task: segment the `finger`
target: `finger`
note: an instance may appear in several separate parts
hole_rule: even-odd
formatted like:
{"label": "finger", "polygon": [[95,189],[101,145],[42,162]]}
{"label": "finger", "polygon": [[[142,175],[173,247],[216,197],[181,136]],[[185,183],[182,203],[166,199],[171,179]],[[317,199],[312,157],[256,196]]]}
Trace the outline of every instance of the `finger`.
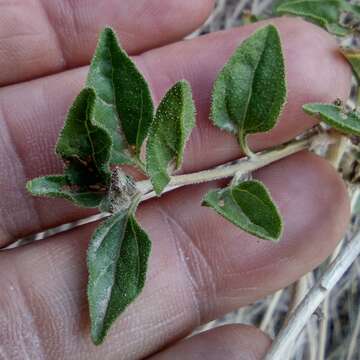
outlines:
{"label": "finger", "polygon": [[225,313],[252,302],[289,284],[312,269],[328,256],[344,233],[348,220],[348,201],[346,191],[336,172],[326,161],[307,153],[300,153],[259,171],[256,176],[268,186],[284,217],[285,230],[282,240],[277,244],[256,239],[244,233],[209,209],[200,206],[201,200],[207,190],[215,185],[199,185],[174,192],[158,200],[142,204],[137,216],[153,242],[148,278],[144,290],[140,296],[115,323],[106,342],[102,346],[95,348],[90,344],[86,291],[87,273],[85,260],[87,244],[95,225],[86,226],[47,240],[0,254],[0,289],[0,343],[9,359],[17,350],[21,355],[27,334],[35,334],[42,348],[33,351],[44,352],[44,358],[70,358],[76,353],[78,359],[107,358],[136,359],[144,357],[191,332],[199,324],[221,316]]}
{"label": "finger", "polygon": [[185,340],[181,341],[168,349],[148,359],[151,360],[226,360],[261,360],[265,356],[266,352],[270,345],[271,341],[264,333],[254,327],[241,325],[227,325],[204,332]]}
{"label": "finger", "polygon": [[41,76],[88,63],[95,47],[99,31],[104,27],[110,25],[117,30],[124,46],[130,53],[136,53],[180,39],[199,26],[204,21],[211,11],[213,4],[213,0],[197,0],[187,1],[167,0],[130,0],[118,1],[114,0],[50,1],[14,1],[0,0],[0,69],[0,86]]}
{"label": "finger", "polygon": [[[83,216],[86,213],[61,200],[53,200],[34,199],[25,192],[25,179],[62,171],[61,162],[56,158],[53,149],[69,105],[82,85],[86,72],[86,68],[0,90],[0,109],[3,113],[1,126],[8,123],[8,131],[1,129],[0,156],[4,157],[0,174],[0,184],[4,195],[0,207],[0,238],[8,242],[17,237]],[[157,102],[170,85],[182,78],[188,79],[193,87],[198,112],[197,125],[187,146],[183,171],[188,172],[207,168],[240,156],[239,147],[234,137],[212,126],[208,118],[212,85],[218,71],[242,39],[254,30],[254,25],[231,31],[205,36],[192,41],[182,42],[149,52],[136,59],[150,81]],[[313,25],[298,20],[280,19],[275,21],[281,32],[284,45],[288,72],[289,99],[278,126],[272,132],[253,137],[250,143],[255,150],[288,140],[315,123],[302,112],[301,105],[309,101],[329,102],[337,97],[346,98],[349,88],[351,72],[349,66],[337,51],[337,44],[330,35]],[[18,107],[20,98],[22,106]]]}

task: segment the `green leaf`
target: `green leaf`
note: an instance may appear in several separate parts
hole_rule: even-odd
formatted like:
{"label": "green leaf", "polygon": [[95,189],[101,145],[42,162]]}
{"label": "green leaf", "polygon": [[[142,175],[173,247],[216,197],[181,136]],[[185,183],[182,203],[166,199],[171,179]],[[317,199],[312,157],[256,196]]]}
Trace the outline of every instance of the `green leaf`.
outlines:
{"label": "green leaf", "polygon": [[213,208],[219,214],[243,230],[262,239],[276,241],[280,239],[283,229],[282,220],[276,205],[274,204],[268,191],[263,184],[258,181],[247,181],[241,183],[237,186],[214,190],[209,192],[203,200],[203,205]]}
{"label": "green leaf", "polygon": [[314,103],[310,104],[306,104],[302,107],[307,114],[318,117],[327,124],[341,132],[355,135],[360,136],[360,115],[355,111],[345,113],[344,109],[338,106],[331,104]]}
{"label": "green leaf", "polygon": [[272,15],[275,16],[276,16],[277,12],[277,10],[281,4],[287,3],[296,2],[300,0],[275,0],[272,5],[271,11],[272,9]]}
{"label": "green leaf", "polygon": [[96,111],[100,113],[108,113],[110,116],[104,122],[101,115],[97,121],[101,121],[112,133],[115,150],[113,157],[113,161],[118,160],[120,163],[129,161],[129,151],[126,149],[128,145],[135,147],[136,154],[140,153],[141,146],[147,135],[150,126],[153,120],[153,114],[154,108],[149,87],[146,81],[134,63],[123,49],[119,45],[116,34],[111,28],[105,28],[101,34],[95,55],[93,59],[87,81],[87,85],[94,88],[99,99],[96,105]]}
{"label": "green leaf", "polygon": [[69,111],[65,125],[60,135],[56,148],[57,154],[61,156],[67,166],[65,172],[71,184],[80,186],[101,185],[106,186],[110,179],[110,172],[109,165],[112,143],[111,137],[105,128],[104,128],[94,120],[94,107],[96,95],[93,89],[85,88],[76,99]]}
{"label": "green leaf", "polygon": [[277,13],[282,15],[287,14],[304,17],[306,19],[313,22],[326,29],[330,32],[336,35],[343,36],[347,34],[349,30],[339,24],[340,16],[342,12],[348,9],[348,7],[344,1],[338,0],[299,0],[297,1],[288,1],[280,5],[277,9]]}
{"label": "green leaf", "polygon": [[36,196],[42,196],[54,198],[63,198],[68,200],[72,202],[81,207],[91,208],[95,208],[99,206],[105,195],[104,192],[91,190],[92,191],[82,191],[77,187],[71,185],[65,176],[57,175],[47,176],[34,179],[28,182],[26,186],[28,191],[32,194]]}
{"label": "green leaf", "polygon": [[269,25],[257,31],[245,41],[239,47],[219,74],[214,86],[211,116],[214,124],[220,128],[238,135],[239,142],[246,154],[251,154],[246,141],[247,134],[269,131],[274,127],[286,101],[286,88],[285,69],[279,34],[275,26]]}
{"label": "green leaf", "polygon": [[155,119],[150,129],[147,145],[147,171],[156,192],[159,196],[170,180],[169,175],[174,168],[180,168],[183,158],[185,146],[193,128],[195,127],[195,107],[192,95],[191,86],[185,81],[180,81],[169,90],[160,104],[156,113]]}
{"label": "green leaf", "polygon": [[114,321],[139,294],[143,288],[145,281],[148,259],[151,249],[151,243],[147,235],[138,224],[133,216],[126,212],[121,212],[114,215],[99,226],[93,235],[88,252],[88,268],[89,272],[88,295],[91,323],[91,333],[93,342],[97,345],[102,343],[109,329]]}
{"label": "green leaf", "polygon": [[348,11],[352,12],[355,15],[360,15],[360,3],[359,5],[353,4],[348,4],[346,5],[350,8],[348,8]]}
{"label": "green leaf", "polygon": [[342,53],[350,63],[352,65],[353,71],[359,82],[360,82],[360,51],[359,49],[345,48],[341,48],[341,51]]}

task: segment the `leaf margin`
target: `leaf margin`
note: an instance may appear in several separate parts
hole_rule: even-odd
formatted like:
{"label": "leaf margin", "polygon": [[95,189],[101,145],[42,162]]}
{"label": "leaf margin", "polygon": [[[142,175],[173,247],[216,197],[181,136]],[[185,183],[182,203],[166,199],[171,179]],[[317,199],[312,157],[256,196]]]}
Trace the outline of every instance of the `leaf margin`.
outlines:
{"label": "leaf margin", "polygon": [[[247,156],[254,156],[247,143],[247,136],[251,134],[268,132],[274,128],[278,122],[281,115],[286,105],[288,93],[287,86],[287,77],[285,57],[279,30],[276,26],[271,23],[253,31],[235,50],[218,74],[213,86],[210,116],[211,121],[215,126],[232,134],[237,135],[239,144]],[[272,108],[276,102],[279,108],[274,112],[272,120],[267,127],[260,131],[253,129],[249,131],[244,131],[245,123],[249,114],[249,107],[253,96],[254,80],[255,75],[259,68],[259,65],[263,57],[269,35],[275,36],[276,40],[276,44],[281,65],[279,70],[282,81],[279,87],[277,86],[278,95],[272,104]],[[236,57],[243,56],[245,48],[251,44],[250,48],[254,47],[254,44],[259,36],[265,34],[267,35],[264,41],[262,53],[259,58],[251,80],[251,89],[250,96],[247,101],[247,109],[241,124],[243,128],[239,129],[239,125],[236,120],[234,121],[229,113],[226,94],[226,73],[233,71],[228,69],[235,64]],[[222,117],[218,109],[224,107],[226,113],[222,120],[218,120]],[[224,126],[221,122],[228,123]],[[224,117],[228,118],[224,122]],[[222,101],[224,104],[220,105]]]}
{"label": "leaf margin", "polygon": [[[239,228],[243,231],[263,240],[267,240],[271,241],[275,243],[279,241],[283,234],[284,229],[284,225],[283,220],[281,214],[277,205],[274,201],[268,188],[261,181],[257,180],[251,180],[247,181],[244,181],[239,184],[235,186],[230,186],[220,189],[215,189],[208,192],[204,197],[202,202],[202,206],[208,207],[214,210],[218,214],[234,225]],[[216,193],[220,194],[219,200],[222,201],[222,197],[225,192],[229,192],[230,197],[228,198],[237,206],[235,207],[239,207],[241,212],[245,214],[246,217],[248,217],[241,208],[237,202],[233,197],[232,191],[237,188],[246,184],[247,183],[252,183],[260,186],[266,195],[268,203],[267,206],[270,206],[272,211],[275,213],[271,214],[276,216],[279,228],[276,232],[276,235],[272,235],[266,230],[263,232],[254,231],[251,227],[247,227],[239,223],[239,219],[234,219],[236,218],[230,216],[223,210],[221,206],[214,206],[210,197],[211,196]],[[256,226],[261,227],[260,225],[255,224]]]}
{"label": "leaf margin", "polygon": [[[110,329],[116,320],[140,294],[144,288],[147,272],[149,259],[151,251],[151,240],[147,234],[137,222],[132,211],[125,213],[125,212],[113,214],[112,216],[100,224],[94,232],[87,253],[87,264],[89,275],[87,290],[87,293],[91,323],[91,337],[94,344],[99,345],[103,343]],[[109,310],[108,310],[112,300],[111,298],[113,290],[111,291],[111,295],[107,303],[108,308],[105,311],[100,329],[96,324],[94,312],[97,304],[97,300],[92,301],[91,295],[93,282],[98,280],[96,278],[92,280],[93,273],[91,260],[92,261],[93,251],[92,246],[96,240],[96,235],[108,224],[118,220],[118,216],[123,216],[125,221],[122,230],[123,237],[122,241],[124,241],[129,225],[133,232],[135,226],[139,232],[143,236],[143,240],[145,244],[145,254],[139,255],[143,257],[143,264],[138,265],[143,268],[139,270],[139,280],[137,292],[135,296],[128,298],[127,302],[116,309],[113,314],[107,315]],[[117,261],[119,261],[122,249],[119,247],[119,253],[117,256]],[[116,280],[114,277],[112,288],[116,285]],[[115,273],[118,269],[118,263],[115,266]]]}

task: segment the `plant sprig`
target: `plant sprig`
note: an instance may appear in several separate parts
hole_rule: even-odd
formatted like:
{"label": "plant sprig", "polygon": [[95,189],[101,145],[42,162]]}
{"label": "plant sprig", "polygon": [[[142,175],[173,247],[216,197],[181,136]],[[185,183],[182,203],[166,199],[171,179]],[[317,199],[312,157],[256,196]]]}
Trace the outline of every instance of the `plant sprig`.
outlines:
{"label": "plant sprig", "polygon": [[[226,167],[219,171],[206,171],[196,174],[174,175],[181,167],[187,142],[195,125],[196,111],[190,84],[183,79],[168,90],[156,110],[152,100],[150,88],[143,75],[119,44],[113,29],[105,28],[101,34],[90,68],[85,88],[81,92],[70,109],[55,150],[64,163],[64,174],[33,179],[27,183],[27,188],[33,195],[64,198],[81,207],[98,207],[101,211],[111,213],[110,218],[103,222],[95,231],[90,242],[87,260],[89,273],[88,296],[91,324],[91,336],[95,345],[101,344],[114,321],[140,293],[144,287],[151,248],[150,238],[136,221],[136,210],[141,199],[145,197],[160,196],[170,188],[218,178],[234,177],[224,189],[212,189],[204,198],[203,203],[241,229],[262,239],[279,241],[283,230],[283,221],[268,189],[259,181],[241,181],[237,168]],[[260,161],[251,151],[247,143],[247,135],[271,130],[277,123],[286,101],[286,79],[285,62],[278,30],[272,25],[267,25],[254,33],[240,45],[221,71],[214,85],[211,117],[215,126],[234,134],[239,141],[239,145],[248,156],[249,171],[304,148],[305,140],[287,151],[286,147],[274,156],[261,155]],[[308,105],[304,108],[308,113],[321,115],[323,120],[339,130],[358,134],[358,128],[342,116],[338,107],[330,114],[329,109],[316,105]],[[125,173],[120,167],[125,164],[138,167],[149,179],[136,183],[135,179]],[[146,156],[142,158],[142,149],[146,142]]]}

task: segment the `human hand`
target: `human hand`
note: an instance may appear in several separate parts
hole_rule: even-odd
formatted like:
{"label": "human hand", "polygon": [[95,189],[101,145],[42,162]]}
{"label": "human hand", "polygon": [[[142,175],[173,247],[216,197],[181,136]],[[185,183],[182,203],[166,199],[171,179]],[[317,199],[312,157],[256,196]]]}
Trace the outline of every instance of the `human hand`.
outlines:
{"label": "human hand", "polygon": [[[148,280],[143,293],[116,322],[103,345],[95,348],[90,341],[86,289],[87,275],[85,258],[87,243],[94,226],[89,225],[25,247],[5,251],[0,254],[0,355],[12,359],[138,359],[160,352],[152,359],[216,359],[261,358],[269,344],[268,338],[258,330],[238,325],[220,328],[174,344],[200,324],[258,299],[294,281],[326,258],[344,233],[349,217],[346,191],[339,177],[326,161],[307,153],[300,153],[263,169],[254,174],[268,186],[284,217],[285,229],[283,239],[277,244],[257,240],[242,232],[210,210],[197,205],[212,184],[192,186],[143,204],[139,210],[139,220],[153,241]],[[0,189],[3,197],[0,206],[0,243],[2,247],[19,237],[86,216],[89,212],[75,208],[66,202],[31,198],[25,191],[26,179],[61,171],[61,163],[54,154],[53,148],[69,106],[83,84],[87,70],[86,66],[95,48],[98,31],[107,24],[115,27],[126,50],[135,55],[135,60],[152,86],[154,98],[157,102],[175,81],[184,78],[192,83],[198,111],[198,122],[187,148],[183,171],[190,172],[208,168],[240,157],[239,148],[234,138],[214,128],[208,120],[210,93],[216,74],[239,43],[261,23],[188,41],[171,44],[196,28],[209,14],[212,4],[210,0],[183,1],[135,0],[125,2],[84,0],[78,2],[64,1],[10,2],[0,0],[1,9],[0,22]],[[301,111],[301,105],[308,102],[330,102],[337,98],[347,98],[350,86],[350,69],[336,49],[336,42],[321,29],[296,19],[274,20],[281,33],[287,63],[289,100],[278,126],[271,133],[251,137],[251,148],[262,149],[288,140],[315,124]]]}

